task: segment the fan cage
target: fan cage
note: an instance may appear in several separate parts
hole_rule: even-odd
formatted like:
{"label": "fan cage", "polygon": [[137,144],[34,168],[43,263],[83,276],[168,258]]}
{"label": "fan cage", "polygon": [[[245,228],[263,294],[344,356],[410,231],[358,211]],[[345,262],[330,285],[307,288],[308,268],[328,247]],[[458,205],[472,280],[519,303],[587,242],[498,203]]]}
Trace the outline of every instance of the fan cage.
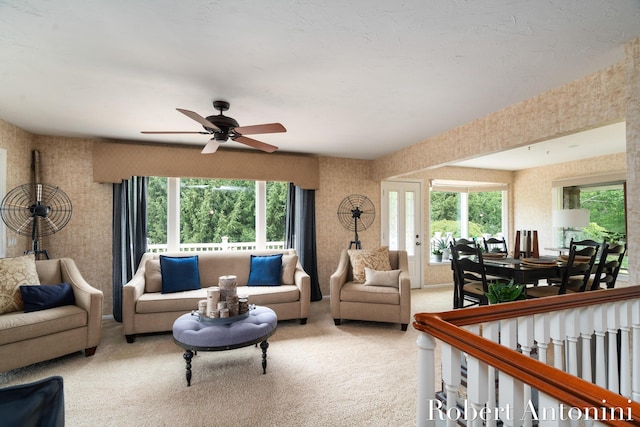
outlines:
{"label": "fan cage", "polygon": [[72,208],[71,199],[58,187],[46,184],[23,184],[7,193],[0,204],[0,214],[4,222],[10,229],[19,234],[29,236],[35,239],[45,236],[55,234],[67,225],[71,218]]}
{"label": "fan cage", "polygon": [[375,219],[375,207],[370,199],[363,195],[358,194],[354,194],[343,199],[338,208],[337,214],[342,225],[349,231],[365,230],[372,226]]}

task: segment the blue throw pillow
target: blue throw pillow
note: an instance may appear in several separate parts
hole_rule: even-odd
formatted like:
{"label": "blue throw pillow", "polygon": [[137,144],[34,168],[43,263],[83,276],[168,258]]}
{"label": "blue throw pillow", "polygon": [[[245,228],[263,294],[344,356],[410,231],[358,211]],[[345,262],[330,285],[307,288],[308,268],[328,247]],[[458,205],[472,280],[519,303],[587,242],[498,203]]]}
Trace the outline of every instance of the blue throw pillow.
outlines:
{"label": "blue throw pillow", "polygon": [[68,282],[55,285],[48,285],[20,286],[21,297],[24,303],[24,313],[38,311],[68,305],[75,305],[75,299],[72,287]]}
{"label": "blue throw pillow", "polygon": [[178,257],[173,257],[160,255],[160,262],[162,281],[162,293],[169,293],[200,289],[200,280],[198,266],[198,256]]}
{"label": "blue throw pillow", "polygon": [[259,256],[251,255],[251,267],[247,286],[279,286],[280,284],[282,264],[282,254],[266,256]]}

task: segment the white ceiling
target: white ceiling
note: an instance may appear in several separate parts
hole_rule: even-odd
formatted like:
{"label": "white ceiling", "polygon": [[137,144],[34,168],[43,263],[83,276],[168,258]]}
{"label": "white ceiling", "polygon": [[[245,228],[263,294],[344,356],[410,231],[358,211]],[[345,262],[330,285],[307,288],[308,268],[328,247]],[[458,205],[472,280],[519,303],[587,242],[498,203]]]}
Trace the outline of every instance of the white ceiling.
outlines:
{"label": "white ceiling", "polygon": [[[473,0],[407,0],[399,2],[376,0],[273,0],[191,0],[187,1],[155,0],[0,0],[0,118],[36,134],[92,137],[200,145],[207,143],[208,135],[141,135],[142,130],[201,130],[200,125],[174,110],[178,107],[195,111],[204,116],[215,114],[211,103],[215,98],[229,101],[232,107],[227,113],[243,126],[280,121],[289,131],[283,134],[255,135],[256,139],[279,146],[281,151],[353,158],[372,159],[413,144],[619,62],[624,58],[624,43],[640,36],[640,0]],[[620,145],[599,142],[600,148],[609,149]],[[529,152],[515,155],[520,160],[532,158]],[[241,144],[230,142],[228,146],[240,148]]]}

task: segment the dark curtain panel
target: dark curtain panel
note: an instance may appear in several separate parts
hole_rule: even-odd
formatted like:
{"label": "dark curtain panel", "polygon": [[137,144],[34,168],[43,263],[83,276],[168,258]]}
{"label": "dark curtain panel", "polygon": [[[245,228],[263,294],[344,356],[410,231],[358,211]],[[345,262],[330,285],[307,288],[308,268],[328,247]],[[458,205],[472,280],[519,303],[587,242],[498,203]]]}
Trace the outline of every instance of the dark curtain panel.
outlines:
{"label": "dark curtain panel", "polygon": [[286,236],[285,240],[287,248],[295,248],[299,256],[301,265],[310,276],[311,282],[311,301],[318,301],[322,299],[322,295],[319,284],[317,269],[316,235],[315,216],[315,190],[304,190],[297,186],[289,184],[286,213]]}
{"label": "dark curtain panel", "polygon": [[147,251],[147,199],[148,177],[133,177],[128,180],[123,180],[121,184],[113,184],[113,302],[113,316],[116,321],[122,322],[122,286],[128,282],[134,275],[142,256]]}

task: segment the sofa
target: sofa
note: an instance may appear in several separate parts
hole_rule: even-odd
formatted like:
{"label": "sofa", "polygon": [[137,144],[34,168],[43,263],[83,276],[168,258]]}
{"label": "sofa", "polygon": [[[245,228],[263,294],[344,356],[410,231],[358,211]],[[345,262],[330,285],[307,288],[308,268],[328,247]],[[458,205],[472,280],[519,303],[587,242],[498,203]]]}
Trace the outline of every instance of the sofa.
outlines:
{"label": "sofa", "polygon": [[407,251],[389,250],[386,246],[369,250],[342,250],[337,268],[330,278],[330,301],[331,313],[336,326],[341,325],[343,319],[396,323],[400,324],[401,330],[406,331],[411,315],[411,289],[408,268]]}
{"label": "sofa", "polygon": [[[0,371],[7,371],[84,350],[85,356],[93,356],[101,338],[103,299],[103,292],[89,285],[83,278],[73,260],[68,258],[36,260],[34,255],[20,257],[0,259],[0,279],[5,284],[16,277],[30,277],[16,272],[14,261],[21,262],[20,268],[29,268],[35,262],[35,276],[16,284],[39,284],[36,288],[41,286],[69,284],[73,294],[73,304],[63,305],[26,312],[24,308],[15,306],[13,311],[0,313]],[[48,291],[56,288],[52,287],[38,290]],[[19,304],[24,304],[20,298]]]}
{"label": "sofa", "polygon": [[[206,299],[207,293],[206,288],[218,285],[220,276],[237,275],[237,293],[248,295],[249,304],[268,306],[276,312],[279,320],[299,319],[300,324],[306,324],[309,315],[311,290],[310,277],[302,268],[295,249],[281,250],[228,251],[208,252],[144,253],[136,272],[132,279],[122,287],[122,314],[123,332],[128,343],[134,343],[137,334],[171,331],[174,322],[180,315],[198,308],[198,301]],[[163,281],[160,256],[173,257],[197,257],[197,265],[200,288],[178,292],[162,292]],[[260,257],[282,254],[282,281],[275,286],[247,286],[252,266],[252,256]]]}

